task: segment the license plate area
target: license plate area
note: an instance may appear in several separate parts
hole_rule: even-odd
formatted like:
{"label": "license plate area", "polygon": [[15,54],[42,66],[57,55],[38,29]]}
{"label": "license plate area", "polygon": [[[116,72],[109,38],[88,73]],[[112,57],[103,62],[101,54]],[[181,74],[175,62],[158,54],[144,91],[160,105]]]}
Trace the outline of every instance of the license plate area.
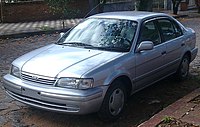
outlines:
{"label": "license plate area", "polygon": [[29,89],[25,88],[22,88],[22,95],[33,98],[40,99],[41,98],[40,93],[40,92]]}

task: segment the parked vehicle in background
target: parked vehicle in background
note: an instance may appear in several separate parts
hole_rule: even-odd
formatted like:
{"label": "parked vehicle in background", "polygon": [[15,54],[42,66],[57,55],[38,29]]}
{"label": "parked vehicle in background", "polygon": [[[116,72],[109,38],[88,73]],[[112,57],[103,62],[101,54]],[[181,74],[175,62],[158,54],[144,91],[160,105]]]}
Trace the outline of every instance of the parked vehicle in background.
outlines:
{"label": "parked vehicle in background", "polygon": [[111,121],[119,118],[124,108],[128,96],[168,76],[174,74],[180,80],[187,78],[189,71],[189,64],[196,57],[198,49],[195,47],[196,39],[195,32],[190,28],[186,28],[176,20],[167,14],[147,12],[112,12],[99,14],[89,17],[67,32],[55,43],[33,51],[24,55],[12,62],[10,73],[4,76],[4,86],[7,93],[15,99],[23,103],[36,107],[53,111],[63,112],[73,114],[85,114],[97,112],[100,118],[106,121]]}

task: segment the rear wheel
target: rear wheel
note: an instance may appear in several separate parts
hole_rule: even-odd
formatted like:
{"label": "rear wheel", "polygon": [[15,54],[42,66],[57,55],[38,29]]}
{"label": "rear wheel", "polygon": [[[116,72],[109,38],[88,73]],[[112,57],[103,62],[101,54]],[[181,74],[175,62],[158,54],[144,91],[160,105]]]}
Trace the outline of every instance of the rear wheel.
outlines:
{"label": "rear wheel", "polygon": [[186,79],[189,73],[189,67],[190,61],[188,60],[190,60],[188,55],[184,55],[184,57],[182,59],[181,64],[180,64],[176,74],[176,77],[179,79],[177,80],[182,80]]}
{"label": "rear wheel", "polygon": [[125,85],[124,87],[121,81],[115,81],[115,82],[111,84],[110,88],[108,89],[103,102],[101,107],[98,113],[99,117],[104,121],[111,121],[115,120],[119,118],[124,108],[126,100],[127,100],[127,95]]}

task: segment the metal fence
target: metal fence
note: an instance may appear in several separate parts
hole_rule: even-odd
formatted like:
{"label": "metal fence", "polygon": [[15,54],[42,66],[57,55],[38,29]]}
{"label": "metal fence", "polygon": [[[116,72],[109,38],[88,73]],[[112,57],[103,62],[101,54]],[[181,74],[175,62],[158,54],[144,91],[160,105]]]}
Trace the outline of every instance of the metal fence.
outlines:
{"label": "metal fence", "polygon": [[4,21],[3,20],[3,7],[2,0],[0,0],[0,22]]}

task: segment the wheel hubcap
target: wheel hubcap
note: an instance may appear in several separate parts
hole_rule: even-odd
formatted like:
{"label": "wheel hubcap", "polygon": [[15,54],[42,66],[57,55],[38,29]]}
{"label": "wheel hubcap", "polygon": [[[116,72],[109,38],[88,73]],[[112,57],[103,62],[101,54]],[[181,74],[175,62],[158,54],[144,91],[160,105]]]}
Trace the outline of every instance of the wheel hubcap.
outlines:
{"label": "wheel hubcap", "polygon": [[112,94],[110,97],[109,104],[109,109],[111,114],[115,116],[119,114],[121,111],[124,105],[124,94],[122,90],[120,89],[116,89]]}
{"label": "wheel hubcap", "polygon": [[189,63],[188,65],[189,62],[187,58],[185,58],[184,60],[183,58],[181,70],[181,75],[182,77],[186,77],[188,75]]}

